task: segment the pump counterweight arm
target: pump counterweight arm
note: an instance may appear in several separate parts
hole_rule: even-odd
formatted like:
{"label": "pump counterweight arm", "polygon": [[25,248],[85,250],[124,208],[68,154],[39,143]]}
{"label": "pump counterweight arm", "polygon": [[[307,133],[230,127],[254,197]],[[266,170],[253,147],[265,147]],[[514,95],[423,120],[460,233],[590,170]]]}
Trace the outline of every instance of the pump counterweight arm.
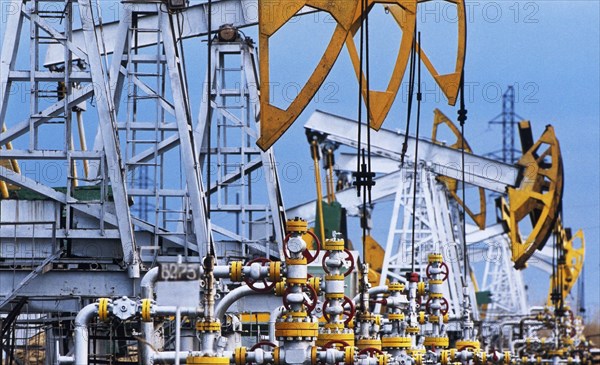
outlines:
{"label": "pump counterweight arm", "polygon": [[[465,161],[465,174],[467,183],[496,192],[505,193],[507,188],[516,186],[521,170],[517,167],[472,154],[466,152]],[[327,140],[353,147],[357,147],[355,137],[358,131],[358,125],[355,121],[319,111],[315,111],[306,124],[304,128],[327,135]],[[419,153],[421,161],[431,163],[434,171],[439,175],[459,179],[461,174],[461,151],[422,139],[419,139]],[[372,134],[371,141],[371,150],[373,155],[383,157],[400,162],[402,141],[405,139],[403,133],[382,129],[377,133]],[[413,152],[416,138],[408,136],[408,150]],[[366,142],[366,135],[362,140]]]}

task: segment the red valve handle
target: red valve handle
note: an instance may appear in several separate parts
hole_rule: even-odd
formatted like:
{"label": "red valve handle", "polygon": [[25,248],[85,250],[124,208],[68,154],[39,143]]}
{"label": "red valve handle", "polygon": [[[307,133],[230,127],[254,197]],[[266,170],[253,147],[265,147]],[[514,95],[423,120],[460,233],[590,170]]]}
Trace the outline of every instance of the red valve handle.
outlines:
{"label": "red valve handle", "polygon": [[[446,298],[441,298],[440,301],[442,304],[442,308],[440,308],[440,313],[441,311],[442,315],[446,315],[448,313],[449,309],[449,304]],[[429,298],[426,303],[426,311],[428,314],[432,314],[431,311],[430,305],[433,298]]]}
{"label": "red valve handle", "polygon": [[[315,308],[317,304],[318,300],[318,296],[315,289],[311,286],[307,285],[303,287],[303,292],[307,293],[311,300],[313,301],[309,301],[305,296],[303,303],[302,303],[306,308],[307,313],[311,313]],[[286,309],[291,310],[291,306],[286,297],[290,294],[290,287],[287,287],[282,298],[283,304]]]}
{"label": "red valve handle", "polygon": [[249,351],[253,351],[260,347],[264,346],[268,346],[272,348],[276,348],[278,346],[273,343],[268,341],[262,341],[257,343],[249,349],[251,350]]}
{"label": "red valve handle", "polygon": [[[449,269],[446,263],[444,262],[443,261],[440,265],[440,267],[442,270],[441,274],[443,275],[442,279],[440,280],[444,281],[447,280],[449,272]],[[431,267],[431,263],[427,266],[426,270],[426,274],[429,279],[431,279],[433,275],[430,271]]]}
{"label": "red valve handle", "polygon": [[[272,291],[276,284],[275,282],[270,282],[265,278],[260,279],[256,280],[250,277],[244,277],[245,283],[254,291],[260,293],[266,293]],[[272,261],[266,258],[258,258],[248,262],[245,266],[250,266],[254,263],[261,263],[263,267],[267,265]],[[262,283],[265,287],[256,287],[255,284],[258,283]]]}
{"label": "red valve handle", "polygon": [[382,350],[372,347],[367,347],[369,348],[365,348],[359,351],[358,354],[359,355],[368,354],[366,355],[372,356],[376,354],[384,355],[384,353]]}
{"label": "red valve handle", "polygon": [[[348,325],[354,317],[355,313],[355,306],[353,302],[349,297],[345,296],[344,295],[344,300],[342,304],[341,304],[344,309],[345,310],[341,313],[347,317],[344,321],[344,325]],[[324,302],[323,307],[323,314],[324,318],[328,321],[330,320],[330,315],[326,313],[326,309],[330,304],[330,300],[328,299]],[[349,309],[345,309],[346,305],[348,305],[351,307]]]}
{"label": "red valve handle", "polygon": [[[354,271],[355,267],[355,263],[354,258],[350,250],[348,249],[344,249],[344,251],[347,255],[347,257],[343,260],[348,260],[352,263],[351,264],[347,271],[343,274],[345,277],[352,273]],[[326,259],[330,256],[331,252],[332,251],[327,251],[327,252],[323,257],[322,262],[322,266],[325,272],[325,273],[330,274],[330,271],[325,264]]]}
{"label": "red valve handle", "polygon": [[[302,254],[307,260],[307,264],[311,263],[318,257],[321,250],[321,246],[320,242],[318,238],[313,232],[309,231],[307,231],[308,234],[312,236],[316,244],[316,251],[314,255],[311,255],[309,250],[308,249],[308,248],[304,250]],[[289,258],[289,256],[287,248],[287,243],[292,235],[291,234],[287,234],[284,240],[283,245],[283,249],[285,258]]]}
{"label": "red valve handle", "polygon": [[328,342],[322,347],[325,348],[332,348],[335,344],[341,345],[341,348],[344,348],[350,346],[348,342],[341,340],[333,340]]}

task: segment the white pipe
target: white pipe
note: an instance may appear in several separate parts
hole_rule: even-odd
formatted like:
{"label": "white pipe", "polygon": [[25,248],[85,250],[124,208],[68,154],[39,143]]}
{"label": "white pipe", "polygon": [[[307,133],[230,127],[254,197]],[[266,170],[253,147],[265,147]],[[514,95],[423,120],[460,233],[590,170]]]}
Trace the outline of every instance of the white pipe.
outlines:
{"label": "white pipe", "polygon": [[94,303],[86,306],[79,312],[75,319],[74,342],[74,365],[87,365],[89,356],[88,349],[89,330],[88,326],[91,321],[98,313],[98,303]]}
{"label": "white pipe", "polygon": [[[376,295],[386,293],[388,290],[388,286],[384,285],[380,286],[377,286],[372,288],[368,290],[369,295]],[[360,293],[353,298],[353,301],[356,305],[356,303],[360,298]]]}
{"label": "white pipe", "polygon": [[142,298],[153,299],[155,285],[158,279],[159,269],[158,267],[154,267],[145,274],[140,283],[141,289],[141,294]]}
{"label": "white pipe", "polygon": [[[142,322],[143,340],[138,340],[138,347],[139,347],[143,365],[151,364],[151,356],[153,352],[154,338],[154,322]],[[143,299],[154,299],[154,291],[155,285],[158,279],[159,269],[158,267],[154,267],[145,274],[140,283],[141,289],[141,295]]]}
{"label": "white pipe", "polygon": [[[166,351],[164,352],[154,352],[151,358],[152,364],[174,364],[177,358],[181,364],[187,364],[187,357],[201,357],[205,355],[201,352],[193,351],[195,352],[187,351],[189,352],[184,351],[177,354],[175,351]],[[229,358],[231,363],[234,359],[233,352],[227,351],[223,353],[223,357]]]}
{"label": "white pipe", "polygon": [[275,344],[276,345],[278,345],[278,341],[276,340],[275,333],[275,326],[278,318],[280,318],[282,314],[283,314],[285,310],[285,306],[279,306],[272,311],[270,315],[269,324],[269,341]]}
{"label": "white pipe", "polygon": [[167,306],[153,306],[155,313],[155,315],[160,316],[173,316],[177,315],[178,310],[181,315],[191,317],[197,317],[203,314],[203,307],[189,307]]}
{"label": "white pipe", "polygon": [[178,307],[177,307],[175,319],[176,323],[175,322],[176,327],[175,338],[175,365],[179,365],[180,363],[180,359],[178,355],[180,354],[180,350],[181,328],[181,312]]}
{"label": "white pipe", "polygon": [[244,297],[255,295],[261,295],[266,293],[260,293],[253,290],[247,285],[243,285],[236,288],[223,297],[217,305],[215,311],[215,318],[222,320],[226,312],[233,303]]}

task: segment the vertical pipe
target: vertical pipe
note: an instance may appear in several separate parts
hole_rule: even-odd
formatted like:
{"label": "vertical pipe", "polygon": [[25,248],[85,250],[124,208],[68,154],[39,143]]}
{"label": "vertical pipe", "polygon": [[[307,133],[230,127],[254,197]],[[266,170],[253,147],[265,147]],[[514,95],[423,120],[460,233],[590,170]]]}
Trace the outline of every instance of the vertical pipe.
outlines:
{"label": "vertical pipe", "polygon": [[323,212],[322,199],[321,177],[319,167],[319,163],[317,143],[316,141],[311,141],[312,148],[314,165],[316,182],[317,196],[317,200],[318,218],[320,227],[320,231],[319,233],[321,242],[324,242],[325,238],[325,232]]}
{"label": "vertical pipe", "polygon": [[176,312],[175,319],[176,323],[175,344],[175,365],[179,365],[180,363],[179,355],[180,351],[181,331],[181,311],[179,306],[178,305]]}
{"label": "vertical pipe", "polygon": [[74,343],[74,365],[87,365],[89,354],[88,350],[89,330],[88,326],[91,321],[98,312],[98,303],[94,303],[88,305],[81,310],[75,318]]}
{"label": "vertical pipe", "polygon": [[[78,110],[76,114],[78,127],[78,131],[79,137],[80,147],[83,152],[87,151],[87,145],[85,135],[85,131],[83,121],[83,115],[81,110]],[[85,178],[89,178],[89,162],[86,158],[83,161],[83,166],[84,174]]]}
{"label": "vertical pipe", "polygon": [[271,312],[271,313],[269,321],[269,341],[277,345],[278,345],[278,342],[275,335],[276,331],[275,330],[275,326],[278,318],[283,314],[285,310],[285,306],[280,306],[276,308]]}
{"label": "vertical pipe", "polygon": [[[154,341],[154,322],[142,322],[143,340],[138,341],[143,365],[151,364],[153,348],[152,348]],[[153,299],[154,295],[154,287],[158,277],[158,267],[154,267],[145,274],[141,281],[141,295],[143,299]]]}

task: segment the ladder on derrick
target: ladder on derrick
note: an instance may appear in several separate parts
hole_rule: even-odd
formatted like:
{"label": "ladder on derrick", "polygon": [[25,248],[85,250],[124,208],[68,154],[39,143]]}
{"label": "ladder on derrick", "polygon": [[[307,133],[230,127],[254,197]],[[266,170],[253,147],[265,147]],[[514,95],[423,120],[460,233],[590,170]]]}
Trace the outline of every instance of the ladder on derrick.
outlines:
{"label": "ladder on derrick", "polygon": [[[281,257],[284,234],[285,213],[279,183],[276,160],[272,149],[263,151],[256,146],[259,128],[259,87],[254,46],[249,38],[240,36],[229,42],[214,39],[211,51],[212,58],[210,99],[207,103],[207,81],[205,85],[198,124],[195,132],[198,139],[203,138],[200,154],[207,179],[207,192],[211,195],[210,204],[213,232],[220,251],[219,256],[234,257],[248,257],[253,255]],[[212,140],[210,146],[211,166],[208,170],[208,134],[210,129]]]}

